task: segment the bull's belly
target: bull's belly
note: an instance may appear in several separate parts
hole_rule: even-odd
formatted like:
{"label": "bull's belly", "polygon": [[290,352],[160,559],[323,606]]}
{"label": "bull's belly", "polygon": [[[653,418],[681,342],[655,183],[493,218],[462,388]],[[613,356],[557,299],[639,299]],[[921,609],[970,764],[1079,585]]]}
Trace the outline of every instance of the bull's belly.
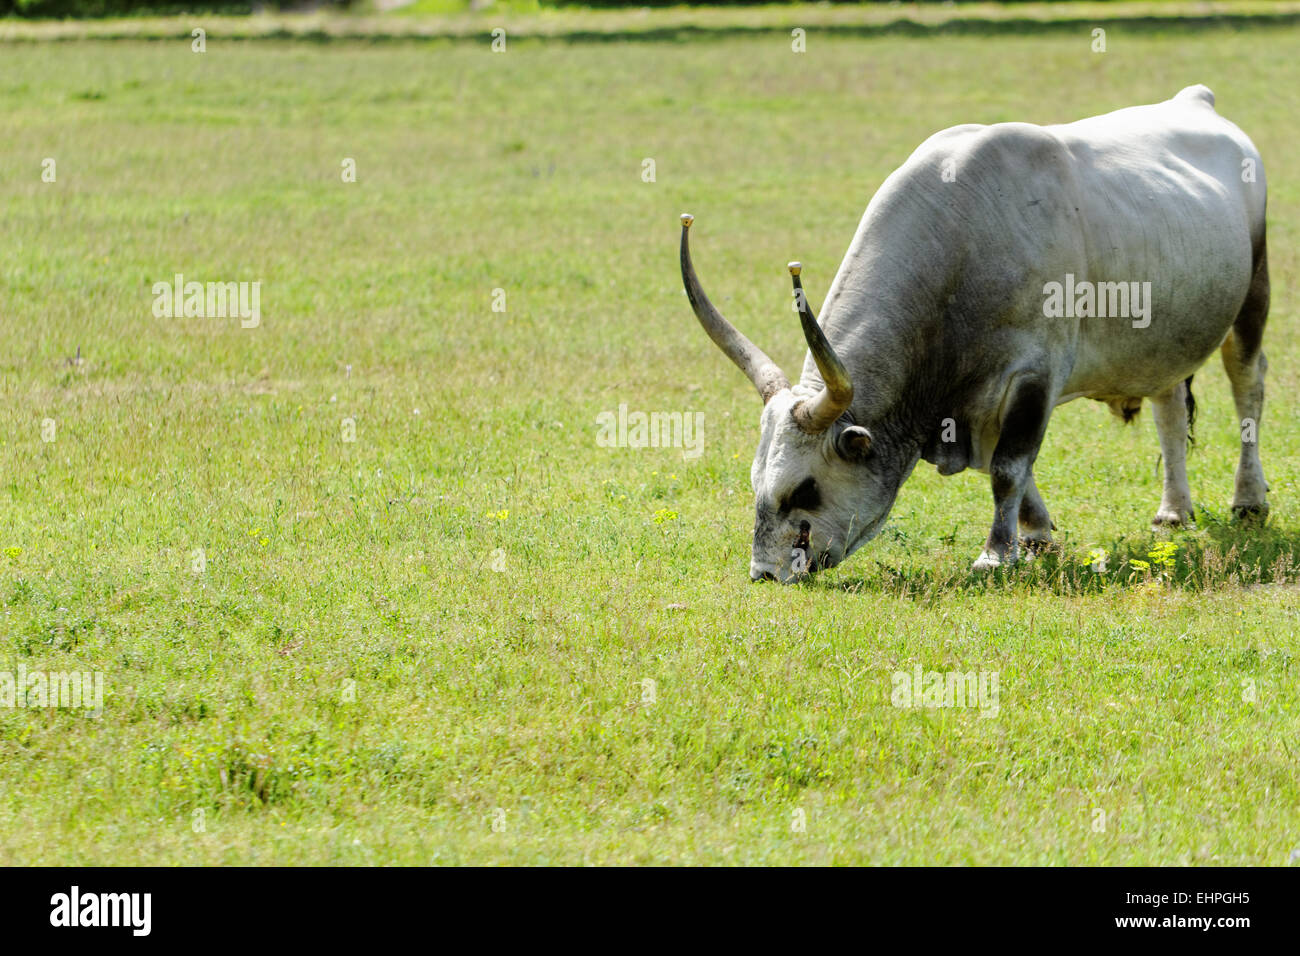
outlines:
{"label": "bull's belly", "polygon": [[1249,266],[1234,271],[1236,278],[1206,283],[1204,276],[1188,284],[1180,295],[1153,300],[1149,324],[1138,328],[1129,317],[1076,319],[1073,360],[1060,392],[1059,404],[1081,396],[1111,403],[1152,397],[1162,393],[1195,372],[1220,348],[1231,330],[1249,287]]}
{"label": "bull's belly", "polygon": [[1061,403],[1080,396],[1107,402],[1147,398],[1161,394],[1197,371],[1221,346],[1231,330],[1232,318],[1224,317],[1220,321],[1187,330],[1183,338],[1143,350],[1140,343],[1130,343],[1130,347],[1111,342],[1099,343],[1081,338],[1074,366],[1061,391]]}

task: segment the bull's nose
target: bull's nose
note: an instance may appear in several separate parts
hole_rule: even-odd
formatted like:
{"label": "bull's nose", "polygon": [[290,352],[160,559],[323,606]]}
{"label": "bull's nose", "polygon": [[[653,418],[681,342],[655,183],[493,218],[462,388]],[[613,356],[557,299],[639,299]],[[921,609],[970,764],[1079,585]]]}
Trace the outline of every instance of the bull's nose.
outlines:
{"label": "bull's nose", "polygon": [[755,583],[762,581],[777,581],[779,580],[775,574],[769,571],[751,571],[751,581]]}
{"label": "bull's nose", "polygon": [[777,569],[774,565],[756,561],[752,561],[750,569],[751,582],[768,581],[778,581],[780,580],[776,573]]}

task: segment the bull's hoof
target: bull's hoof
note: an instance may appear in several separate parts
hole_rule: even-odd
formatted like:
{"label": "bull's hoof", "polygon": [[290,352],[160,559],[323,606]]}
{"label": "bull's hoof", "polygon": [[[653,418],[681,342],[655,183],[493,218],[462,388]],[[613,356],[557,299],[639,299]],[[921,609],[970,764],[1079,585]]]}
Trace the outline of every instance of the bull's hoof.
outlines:
{"label": "bull's hoof", "polygon": [[1020,538],[1020,546],[1025,560],[1030,560],[1052,549],[1052,540],[1050,536],[1045,537],[1037,536]]}
{"label": "bull's hoof", "polygon": [[1176,530],[1191,527],[1194,523],[1190,512],[1186,513],[1170,510],[1160,510],[1152,520],[1152,526],[1154,530]]}
{"label": "bull's hoof", "polygon": [[1268,516],[1270,509],[1266,501],[1252,505],[1233,505],[1232,512],[1235,520],[1244,524],[1262,524]]}
{"label": "bull's hoof", "polygon": [[1008,555],[1000,557],[993,551],[984,550],[972,565],[972,571],[985,572],[1002,567],[1008,567],[1016,563],[1018,556],[1014,551]]}

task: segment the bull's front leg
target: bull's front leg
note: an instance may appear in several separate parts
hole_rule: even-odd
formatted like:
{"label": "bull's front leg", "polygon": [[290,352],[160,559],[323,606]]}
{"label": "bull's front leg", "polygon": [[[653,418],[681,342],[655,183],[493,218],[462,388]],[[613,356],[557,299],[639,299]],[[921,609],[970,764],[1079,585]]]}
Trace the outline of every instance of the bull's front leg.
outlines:
{"label": "bull's front leg", "polygon": [[1032,556],[1041,553],[1052,546],[1052,532],[1055,526],[1036,486],[1034,478],[1031,472],[1019,510],[1020,546]]}
{"label": "bull's front leg", "polygon": [[1033,487],[1032,469],[1045,432],[1052,405],[1049,390],[1043,379],[1022,374],[1014,380],[1009,390],[998,440],[991,460],[990,471],[995,508],[992,526],[983,550],[973,567],[976,571],[1015,563],[1019,558],[1018,523],[1027,494],[1040,501]]}

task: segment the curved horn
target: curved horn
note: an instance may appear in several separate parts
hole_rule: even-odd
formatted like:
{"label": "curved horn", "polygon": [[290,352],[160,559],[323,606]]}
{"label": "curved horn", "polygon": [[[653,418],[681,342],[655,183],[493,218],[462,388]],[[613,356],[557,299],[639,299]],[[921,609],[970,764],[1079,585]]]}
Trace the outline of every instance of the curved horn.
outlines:
{"label": "curved horn", "polygon": [[788,379],[771,359],[725,319],[710,302],[700,285],[692,264],[689,250],[688,233],[694,217],[683,213],[680,252],[681,272],[684,286],[693,309],[701,325],[712,340],[747,376],[756,388],[765,404],[776,392],[789,387]]}
{"label": "curved horn", "polygon": [[804,431],[814,434],[826,431],[851,405],[854,391],[851,379],[819,325],[809,306],[800,279],[801,266],[799,262],[791,262],[788,266],[792,279],[801,322],[805,338],[826,388],[817,395],[795,407],[795,419]]}

